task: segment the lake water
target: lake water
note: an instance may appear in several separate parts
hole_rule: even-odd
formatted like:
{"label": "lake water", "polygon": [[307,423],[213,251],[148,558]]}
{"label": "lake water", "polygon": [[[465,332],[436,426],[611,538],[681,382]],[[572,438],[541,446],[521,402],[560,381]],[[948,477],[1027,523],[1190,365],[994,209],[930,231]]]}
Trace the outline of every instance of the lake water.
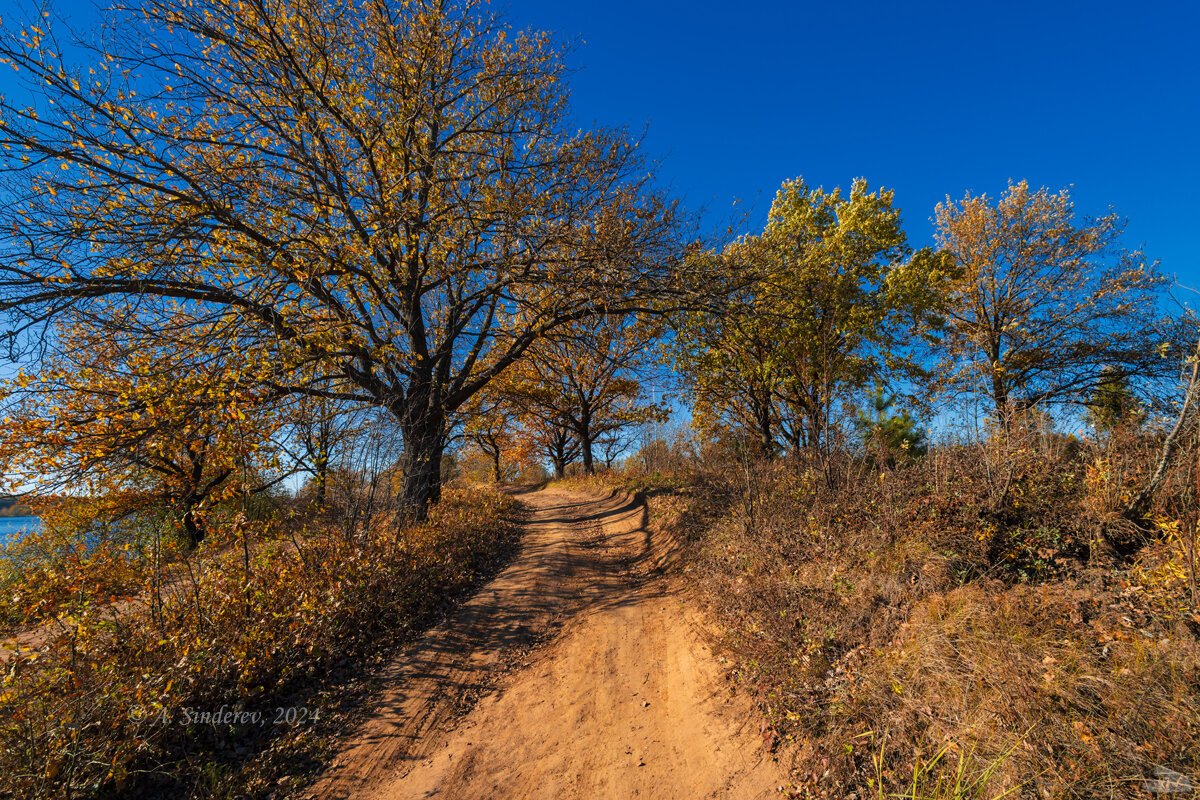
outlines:
{"label": "lake water", "polygon": [[41,525],[40,518],[32,516],[23,517],[0,517],[0,545],[12,538],[18,538],[26,531],[38,530]]}

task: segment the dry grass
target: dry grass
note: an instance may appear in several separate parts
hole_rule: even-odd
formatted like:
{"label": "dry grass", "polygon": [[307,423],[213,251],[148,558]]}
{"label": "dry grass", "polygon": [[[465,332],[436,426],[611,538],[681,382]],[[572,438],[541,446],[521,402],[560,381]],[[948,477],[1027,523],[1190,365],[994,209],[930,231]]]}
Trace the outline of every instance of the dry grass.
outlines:
{"label": "dry grass", "polygon": [[[1143,444],[1141,462],[1131,442],[1090,445],[1054,440],[984,455],[977,448],[943,449],[914,464],[882,470],[848,461],[838,467],[834,489],[825,474],[793,464],[746,465],[730,461],[695,477],[690,497],[692,539],[686,568],[724,630],[722,645],[735,656],[734,680],[756,697],[766,719],[764,738],[793,759],[793,795],[811,797],[1144,797],[1143,781],[1165,766],[1200,784],[1200,627],[1189,582],[1194,500],[1180,478],[1159,506],[1160,532],[1124,559],[1132,535],[1117,512],[1152,448]],[[1112,464],[1120,457],[1122,467],[1098,478],[1095,464]]]}
{"label": "dry grass", "polygon": [[[88,606],[78,610],[67,627],[34,650],[11,658],[0,694],[0,795],[20,798],[111,797],[266,796],[306,732],[282,739],[283,726],[251,724],[189,724],[184,709],[271,712],[277,705],[314,705],[327,676],[339,666],[391,647],[417,631],[500,563],[512,541],[515,527],[505,522],[514,502],[491,490],[448,490],[427,523],[401,528],[386,518],[350,537],[339,531],[271,541],[267,530],[256,531],[257,546],[240,551],[244,557],[197,559],[182,589],[154,603],[152,587],[143,587],[145,600],[114,619]],[[246,543],[246,521],[235,519],[228,530],[215,532],[206,546],[236,556],[238,541]]]}

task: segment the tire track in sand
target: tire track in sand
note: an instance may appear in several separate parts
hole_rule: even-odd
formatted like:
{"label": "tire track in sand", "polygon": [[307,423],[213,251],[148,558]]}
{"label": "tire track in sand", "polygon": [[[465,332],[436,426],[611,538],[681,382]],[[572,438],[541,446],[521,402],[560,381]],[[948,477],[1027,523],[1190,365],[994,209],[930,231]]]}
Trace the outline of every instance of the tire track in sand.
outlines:
{"label": "tire track in sand", "polygon": [[[394,660],[384,678],[385,692],[373,700],[370,714],[332,765],[305,794],[313,798],[371,800],[422,798],[752,798],[772,796],[784,777],[753,731],[754,711],[745,699],[729,696],[717,665],[697,634],[699,618],[680,597],[670,575],[661,575],[668,548],[645,527],[645,508],[623,493],[600,494],[547,490],[521,496],[532,512],[520,555],[455,614]],[[534,653],[529,663],[497,681],[505,666],[554,629],[554,642]],[[480,695],[482,699],[463,717],[460,711]]]}

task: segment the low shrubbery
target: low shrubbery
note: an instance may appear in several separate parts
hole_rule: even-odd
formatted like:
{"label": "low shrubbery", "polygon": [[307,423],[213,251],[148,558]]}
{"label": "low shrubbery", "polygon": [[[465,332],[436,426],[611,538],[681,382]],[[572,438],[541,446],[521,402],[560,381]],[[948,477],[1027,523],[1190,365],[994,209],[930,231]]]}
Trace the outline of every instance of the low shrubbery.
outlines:
{"label": "low shrubbery", "polygon": [[228,721],[216,725],[187,719],[184,709],[270,713],[276,703],[300,704],[318,694],[323,675],[336,664],[396,643],[423,625],[498,564],[513,540],[514,528],[504,522],[512,507],[511,498],[491,490],[449,490],[424,524],[403,526],[383,518],[355,534],[301,531],[235,516],[214,533],[165,586],[145,580],[138,600],[117,613],[98,605],[81,604],[64,623],[46,627],[49,634],[37,647],[9,657],[0,700],[0,793],[22,797],[113,796],[180,796],[262,791],[267,775],[240,774],[238,764],[267,748],[272,727]]}
{"label": "low shrubbery", "polygon": [[1161,494],[1151,531],[1126,519],[1124,505],[1153,462],[1154,440],[1112,437],[1100,442],[1045,436],[994,438],[985,445],[934,448],[926,458],[890,466],[848,459],[823,466],[779,462],[754,465],[732,453],[706,458],[689,494],[687,573],[722,625],[724,646],[736,659],[732,676],[755,696],[764,714],[763,736],[794,760],[793,793],[811,797],[1081,797],[1144,796],[1143,782],[1165,768],[1200,779],[1200,624],[1195,593],[1195,501],[1183,469]]}
{"label": "low shrubbery", "polygon": [[108,602],[139,593],[146,582],[167,564],[177,561],[183,551],[174,535],[161,536],[165,514],[152,512],[123,516],[119,524],[97,525],[91,521],[104,515],[94,502],[80,499],[40,507],[41,528],[24,533],[0,546],[0,631],[17,629],[75,613],[92,604]]}

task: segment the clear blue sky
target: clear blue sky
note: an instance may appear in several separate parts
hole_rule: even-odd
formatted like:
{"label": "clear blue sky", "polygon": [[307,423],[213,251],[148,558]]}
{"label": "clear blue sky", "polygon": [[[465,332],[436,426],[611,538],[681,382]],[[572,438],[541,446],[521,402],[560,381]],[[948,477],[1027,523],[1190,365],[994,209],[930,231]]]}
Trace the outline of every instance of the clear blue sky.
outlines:
{"label": "clear blue sky", "polygon": [[855,175],[894,189],[914,245],[930,241],[932,208],[948,194],[957,200],[967,191],[998,195],[1011,179],[1059,188],[1073,183],[1078,211],[1103,214],[1110,205],[1129,219],[1126,245],[1143,245],[1184,283],[1200,284],[1200,246],[1196,242],[1200,204],[1200,2],[894,2],[668,2],[653,0],[577,3],[554,0],[492,0],[516,26],[548,29],[579,45],[572,56],[574,112],[581,120],[649,127],[646,148],[663,159],[662,176],[695,205],[707,205],[714,221],[726,217],[735,198],[743,201],[760,227],[780,181],[802,174],[813,185],[846,186]]}
{"label": "clear blue sky", "polygon": [[[720,2],[491,0],[514,26],[547,29],[577,46],[571,56],[574,111],[580,122],[650,126],[645,148],[663,161],[661,176],[693,206],[706,206],[713,224],[731,217],[737,199],[758,228],[782,179],[803,175],[813,185],[847,185],[855,175],[894,189],[914,245],[930,241],[932,208],[948,194],[957,200],[967,191],[1000,194],[1010,178],[1055,188],[1072,184],[1079,211],[1101,215],[1110,205],[1129,218],[1126,244],[1140,246],[1188,285],[1200,285],[1200,248],[1194,240],[1200,208],[1200,2],[917,2]],[[91,0],[56,0],[57,9],[85,29],[96,18]],[[0,93],[14,91],[13,74],[0,70]]]}

